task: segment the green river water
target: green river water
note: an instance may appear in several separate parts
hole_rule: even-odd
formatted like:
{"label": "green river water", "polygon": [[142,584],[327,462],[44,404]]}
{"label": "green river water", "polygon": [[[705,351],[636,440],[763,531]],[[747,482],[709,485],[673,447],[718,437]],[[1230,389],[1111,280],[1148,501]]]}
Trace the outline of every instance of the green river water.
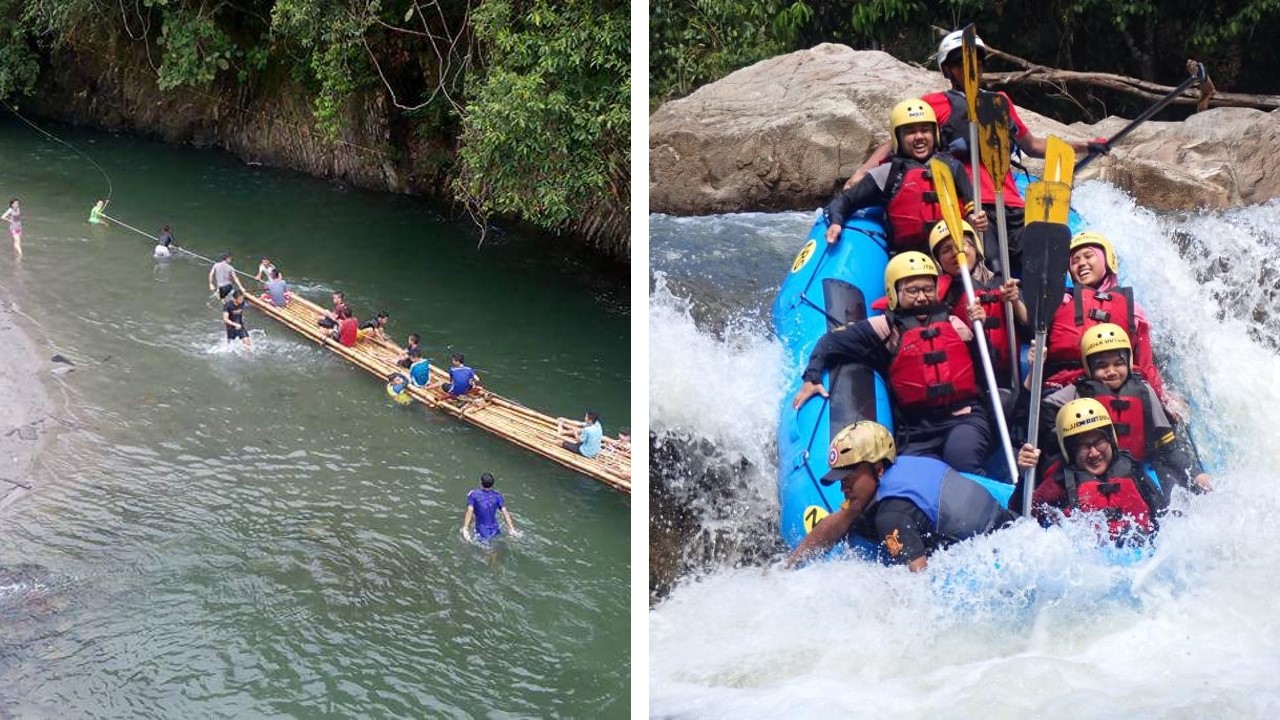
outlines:
{"label": "green river water", "polygon": [[[44,599],[33,612],[9,608],[0,631],[0,715],[50,717],[621,717],[629,711],[629,498],[450,418],[392,406],[376,380],[251,310],[246,315],[256,343],[251,357],[223,349],[218,309],[206,304],[207,265],[180,254],[164,265],[151,260],[151,241],[120,228],[85,223],[92,201],[107,192],[107,179],[84,157],[12,120],[0,121],[0,195],[23,201],[25,260],[15,264],[6,236],[0,244],[0,285],[44,358],[59,352],[77,364],[64,376],[42,371],[64,426],[38,460],[32,491],[0,511],[0,566],[39,565]],[[297,291],[320,301],[342,288],[360,319],[386,308],[397,340],[416,329],[433,363],[462,350],[490,389],[556,416],[597,408],[610,435],[630,422],[628,289],[540,242],[500,235],[477,250],[474,228],[414,199],[362,192],[297,174],[247,166],[224,154],[46,125],[101,164],[115,186],[107,213],[152,234],[172,222],[177,241],[207,256],[230,249],[239,269],[253,272],[262,253],[273,258]],[[495,473],[522,535],[501,540],[493,554],[463,541],[458,532],[466,494],[485,470]]]}

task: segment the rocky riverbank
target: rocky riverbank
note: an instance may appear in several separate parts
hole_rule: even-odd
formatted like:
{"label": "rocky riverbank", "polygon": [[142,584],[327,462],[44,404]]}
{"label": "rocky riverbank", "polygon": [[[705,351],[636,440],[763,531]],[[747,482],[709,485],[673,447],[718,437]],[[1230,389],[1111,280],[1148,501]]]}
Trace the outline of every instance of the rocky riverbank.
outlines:
{"label": "rocky riverbank", "polygon": [[[341,108],[342,122],[338,138],[328,140],[320,130],[313,113],[314,93],[283,67],[271,67],[260,75],[235,82],[225,76],[206,89],[179,86],[162,92],[147,44],[116,35],[105,29],[51,49],[39,75],[36,94],[21,101],[23,115],[112,131],[132,132],[159,138],[169,143],[222,148],[248,163],[290,169],[347,183],[363,189],[425,196],[453,206],[456,202],[449,190],[456,172],[457,138],[435,121],[410,116],[395,107],[380,88],[353,89]],[[586,255],[597,255],[620,267],[630,263],[630,224],[626,213],[602,207],[586,209],[562,235],[508,218],[503,223],[548,236],[548,242],[579,247]]]}

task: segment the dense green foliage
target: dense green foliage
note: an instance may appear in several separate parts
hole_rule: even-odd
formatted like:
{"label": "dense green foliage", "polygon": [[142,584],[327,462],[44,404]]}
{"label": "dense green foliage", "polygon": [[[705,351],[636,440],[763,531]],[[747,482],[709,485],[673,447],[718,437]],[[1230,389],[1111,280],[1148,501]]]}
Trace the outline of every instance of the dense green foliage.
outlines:
{"label": "dense green foliage", "polygon": [[686,94],[699,86],[760,60],[795,49],[800,29],[814,17],[813,9],[803,1],[771,0],[653,0],[649,5],[650,21],[649,62],[651,98],[659,99]]}
{"label": "dense green foliage", "polygon": [[[989,44],[1032,61],[1064,69],[1109,71],[1175,85],[1182,77],[1185,60],[1192,57],[1207,64],[1220,89],[1275,94],[1280,73],[1280,47],[1270,41],[1280,30],[1280,0],[1048,0],[1044,2],[997,0],[946,0],[932,4],[917,0],[844,0],[795,2],[730,0],[698,0],[693,3],[660,0],[650,3],[651,61],[651,104],[685,94],[697,86],[762,58],[824,42],[839,42],[861,49],[883,49],[906,61],[930,65],[937,36],[931,27],[955,28],[972,21]],[[1083,97],[1088,114],[1116,111],[1116,98]]]}
{"label": "dense green foliage", "polygon": [[465,127],[458,158],[463,168],[455,187],[476,206],[505,214],[522,214],[555,229],[569,227],[577,214],[588,208],[599,207],[609,194],[629,192],[630,64],[630,22],[626,4],[600,3],[593,0],[487,0],[472,16],[488,70],[483,81],[469,88]]}
{"label": "dense green foliage", "polygon": [[[447,188],[478,218],[509,214],[550,230],[574,232],[605,225],[600,218],[629,213],[630,20],[628,3],[571,0],[241,0],[235,3],[219,0],[0,0],[9,23],[0,36],[0,98],[32,93],[51,49],[68,45],[78,48],[87,38],[115,38],[142,48],[161,92],[190,88],[208,95],[233,96],[245,88],[266,89],[289,77],[309,92],[316,126],[324,140],[337,141],[368,112],[369,99],[383,93],[402,146],[378,149],[382,156],[400,158],[415,148],[454,179]],[[601,240],[619,246],[626,242],[617,236]]]}

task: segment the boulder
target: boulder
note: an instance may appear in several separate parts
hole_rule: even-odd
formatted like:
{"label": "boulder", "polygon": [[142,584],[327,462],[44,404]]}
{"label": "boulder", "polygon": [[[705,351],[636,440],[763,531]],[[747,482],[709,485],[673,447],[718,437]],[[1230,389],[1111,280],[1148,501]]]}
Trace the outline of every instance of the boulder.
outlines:
{"label": "boulder", "polygon": [[[756,211],[805,210],[826,204],[848,175],[888,136],[888,110],[900,100],[944,88],[938,70],[909,65],[879,51],[857,51],[839,44],[822,45],[762,61],[660,107],[649,119],[650,211],[679,215]],[[1124,139],[1110,155],[1091,164],[1077,180],[1100,177],[1130,192],[1140,204],[1157,209],[1220,208],[1263,201],[1280,194],[1280,180],[1267,159],[1280,153],[1280,125],[1275,114],[1240,108],[1215,108],[1180,122],[1148,122]],[[1079,123],[1067,126],[1019,107],[1019,116],[1038,136],[1057,135],[1069,140],[1112,135],[1128,121],[1112,117],[1093,125]],[[1035,173],[1040,163],[1028,157],[1026,164]]]}

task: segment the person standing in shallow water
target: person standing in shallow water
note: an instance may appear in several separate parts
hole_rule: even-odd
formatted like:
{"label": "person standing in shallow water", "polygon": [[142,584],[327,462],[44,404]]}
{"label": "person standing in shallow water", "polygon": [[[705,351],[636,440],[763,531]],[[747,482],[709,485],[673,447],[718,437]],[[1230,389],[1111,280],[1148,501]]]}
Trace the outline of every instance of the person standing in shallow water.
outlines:
{"label": "person standing in shallow water", "polygon": [[18,258],[23,256],[21,244],[22,236],[22,227],[19,200],[17,197],[11,199],[8,207],[0,218],[9,223],[9,230],[12,238],[14,250]]}
{"label": "person standing in shallow water", "polygon": [[481,487],[471,490],[467,496],[467,505],[462,522],[461,533],[465,540],[470,541],[474,538],[469,529],[473,519],[475,523],[475,539],[486,544],[501,533],[497,517],[500,510],[505,519],[510,535],[516,536],[517,532],[511,515],[506,507],[503,495],[494,489],[495,479],[491,473],[485,472],[480,477]]}
{"label": "person standing in shallow water", "polygon": [[238,288],[232,291],[231,298],[224,304],[223,323],[228,343],[240,340],[246,350],[252,350],[250,337],[244,322],[243,316],[245,305],[245,295],[243,290]]}

